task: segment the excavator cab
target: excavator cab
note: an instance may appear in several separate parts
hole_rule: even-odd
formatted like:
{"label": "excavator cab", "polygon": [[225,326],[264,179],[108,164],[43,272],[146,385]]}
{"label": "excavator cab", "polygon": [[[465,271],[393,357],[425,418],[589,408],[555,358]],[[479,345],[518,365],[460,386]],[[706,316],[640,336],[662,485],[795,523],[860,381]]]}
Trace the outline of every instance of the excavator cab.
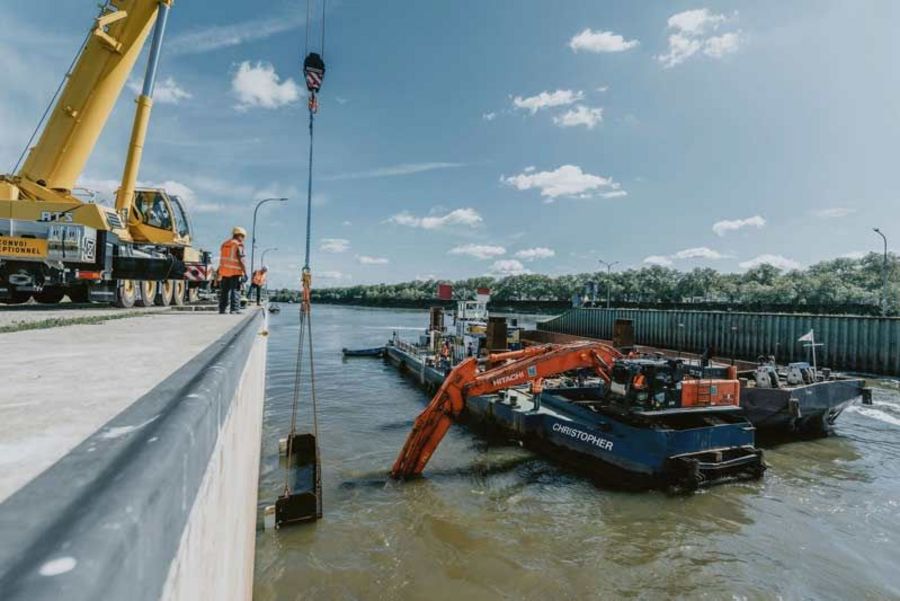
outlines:
{"label": "excavator cab", "polygon": [[681,407],[681,393],[684,371],[682,362],[674,360],[640,359],[617,360],[613,366],[610,387],[610,400],[628,410],[644,411],[669,409]]}
{"label": "excavator cab", "polygon": [[135,193],[132,215],[130,219],[129,228],[135,240],[163,246],[186,246],[190,244],[191,232],[191,224],[181,199],[161,189],[138,189]]}

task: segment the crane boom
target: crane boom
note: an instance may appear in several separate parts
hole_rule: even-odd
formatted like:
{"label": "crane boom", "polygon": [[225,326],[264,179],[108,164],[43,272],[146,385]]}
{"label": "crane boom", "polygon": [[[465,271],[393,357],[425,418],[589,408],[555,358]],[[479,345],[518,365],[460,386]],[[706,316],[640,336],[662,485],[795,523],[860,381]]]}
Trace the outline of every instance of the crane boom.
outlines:
{"label": "crane boom", "polygon": [[[405,478],[420,475],[455,418],[464,410],[466,397],[484,395],[501,390],[530,383],[538,384],[545,378],[578,369],[594,369],[608,384],[613,363],[623,355],[613,346],[593,342],[564,345],[544,345],[530,349],[527,353],[505,355],[515,358],[510,362],[478,373],[476,359],[470,358],[463,361],[452,370],[430,403],[417,419],[392,469],[392,477]],[[496,358],[490,358],[488,364],[496,362]]]}
{"label": "crane boom", "polygon": [[54,190],[71,191],[82,172],[140,54],[142,48],[157,18],[161,5],[170,6],[173,0],[110,0],[98,17],[83,49],[53,110],[36,146],[31,149],[19,174],[22,178]]}

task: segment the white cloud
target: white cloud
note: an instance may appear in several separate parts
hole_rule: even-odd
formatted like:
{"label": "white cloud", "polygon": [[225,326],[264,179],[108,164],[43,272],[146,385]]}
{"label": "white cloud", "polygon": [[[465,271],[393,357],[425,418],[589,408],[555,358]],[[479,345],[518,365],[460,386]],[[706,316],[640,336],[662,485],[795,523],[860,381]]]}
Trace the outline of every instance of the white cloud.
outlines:
{"label": "white cloud", "polygon": [[730,231],[736,231],[744,228],[751,227],[761,228],[766,225],[766,221],[760,214],[746,219],[728,220],[723,220],[715,223],[712,227],[713,232],[719,236],[724,236]]}
{"label": "white cloud", "polygon": [[282,81],[275,71],[274,66],[269,63],[260,61],[253,65],[248,61],[244,61],[239,66],[232,79],[232,91],[238,99],[238,103],[235,108],[241,111],[256,107],[270,109],[274,109],[297,102],[301,96],[301,88],[290,78]]}
{"label": "white cloud", "polygon": [[703,49],[704,54],[713,58],[721,58],[726,55],[736,52],[739,48],[741,39],[740,32],[731,32],[718,36],[710,37],[705,41]]}
{"label": "white cloud", "polygon": [[436,170],[463,167],[464,163],[446,162],[424,162],[422,163],[408,163],[384,167],[363,171],[339,174],[323,178],[328,181],[332,181],[402,176],[416,174]]}
{"label": "white cloud", "polygon": [[484,113],[482,116],[483,120],[488,121],[493,121],[496,117],[497,116],[496,112],[490,112],[488,113]]}
{"label": "white cloud", "polygon": [[715,260],[730,258],[730,256],[706,247],[696,247],[682,250],[670,255],[654,255],[646,257],[642,262],[652,265],[669,266],[673,265],[675,261],[680,260],[698,259]]}
{"label": "white cloud", "polygon": [[779,255],[767,254],[762,254],[750,260],[739,263],[739,267],[746,269],[751,269],[766,264],[770,265],[779,269],[786,270],[798,269],[802,266],[797,262]]}
{"label": "white cloud", "polygon": [[711,13],[708,9],[704,8],[685,11],[673,15],[668,19],[667,24],[670,29],[676,30],[684,33],[688,35],[701,35],[712,29],[713,30],[717,29],[726,19],[725,15]]}
{"label": "white cloud", "polygon": [[343,253],[350,249],[350,243],[348,239],[325,238],[320,241],[320,250],[324,252],[336,254]]}
{"label": "white cloud", "polygon": [[670,68],[683,62],[698,52],[701,48],[702,44],[699,40],[680,34],[672,34],[669,38],[669,52],[656,58],[666,67]]}
{"label": "white cloud", "polygon": [[868,253],[864,251],[853,251],[840,255],[840,258],[857,259],[861,259],[865,257]]}
{"label": "white cloud", "polygon": [[729,256],[707,247],[698,247],[681,250],[671,256],[676,259],[697,259],[695,258],[715,260],[728,258]]}
{"label": "white cloud", "polygon": [[514,256],[519,259],[530,261],[541,259],[551,258],[555,256],[556,252],[552,249],[544,247],[534,247],[536,248],[524,249],[516,252]]}
{"label": "white cloud", "polygon": [[604,93],[606,92],[611,88],[607,85],[603,85],[605,86],[600,86],[595,89],[597,93]]}
{"label": "white cloud", "polygon": [[[158,82],[155,88],[153,98],[155,103],[168,104],[178,104],[183,100],[188,100],[194,97],[192,94],[185,90],[171,77],[168,77],[164,80]],[[134,80],[128,82],[128,88],[136,94],[142,93],[142,84]]]}
{"label": "white cloud", "polygon": [[482,260],[494,258],[506,254],[506,249],[501,246],[470,244],[458,246],[448,251],[448,254],[460,256],[467,256]]}
{"label": "white cloud", "polygon": [[622,35],[616,34],[610,31],[594,31],[588,28],[572,37],[569,43],[570,48],[576,53],[581,50],[594,53],[603,53],[620,52],[628,50],[638,46],[639,44],[638,40],[634,40],[626,41]]}
{"label": "white cloud", "polygon": [[244,22],[221,26],[208,26],[181,34],[172,37],[166,48],[166,55],[177,55],[198,54],[235,46],[268,38],[274,35],[300,28],[305,22],[305,17],[302,11],[298,10],[293,13],[270,18]]}
{"label": "white cloud", "polygon": [[530,273],[519,260],[509,259],[507,260],[500,260],[493,263],[491,273],[496,276],[503,277]]}
{"label": "white cloud", "polygon": [[667,256],[652,255],[645,258],[643,262],[650,265],[667,266],[671,266],[674,262]]}
{"label": "white cloud", "polygon": [[579,105],[558,116],[554,117],[554,122],[561,127],[573,127],[583,125],[588,129],[592,129],[603,120],[603,108],[593,108],[582,105]]}
{"label": "white cloud", "polygon": [[360,264],[365,265],[385,265],[389,263],[389,259],[381,257],[376,257],[361,255],[363,256],[357,256],[357,260]]}
{"label": "white cloud", "polygon": [[655,58],[668,69],[684,62],[701,51],[706,56],[718,59],[737,51],[741,42],[741,31],[728,32],[715,36],[710,34],[729,20],[725,15],[712,13],[707,8],[684,11],[671,16],[667,23],[670,34],[668,40],[668,51]]}
{"label": "white cloud", "polygon": [[858,211],[852,208],[838,207],[834,207],[832,208],[828,208],[812,211],[813,215],[819,218],[825,219],[840,218],[845,217]]}
{"label": "white cloud", "polygon": [[436,230],[458,225],[460,226],[477,227],[483,223],[483,219],[475,209],[469,208],[455,209],[449,213],[440,216],[436,215],[424,217],[417,217],[406,211],[397,214],[388,219],[388,222],[401,225],[429,230]]}
{"label": "white cloud", "polygon": [[564,90],[560,89],[553,92],[549,92],[545,91],[535,96],[527,97],[516,96],[513,100],[513,103],[516,108],[527,110],[534,114],[543,109],[574,104],[584,98],[584,94],[580,91]]}
{"label": "white cloud", "polygon": [[535,172],[526,172],[510,177],[501,177],[501,182],[508,184],[519,190],[539,189],[542,195],[549,203],[560,197],[573,197],[586,198],[598,194],[609,197],[625,195],[620,185],[610,178],[584,173],[580,167],[572,165],[564,165],[553,171]]}

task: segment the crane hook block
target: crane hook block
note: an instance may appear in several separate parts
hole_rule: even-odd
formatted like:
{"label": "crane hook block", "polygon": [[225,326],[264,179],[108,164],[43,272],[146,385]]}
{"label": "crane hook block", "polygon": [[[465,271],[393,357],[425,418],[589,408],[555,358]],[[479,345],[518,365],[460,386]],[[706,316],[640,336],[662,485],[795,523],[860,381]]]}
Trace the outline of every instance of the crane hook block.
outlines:
{"label": "crane hook block", "polygon": [[308,54],[304,61],[304,72],[308,91],[312,93],[317,93],[321,88],[325,72],[325,64],[322,58],[318,53],[313,52]]}

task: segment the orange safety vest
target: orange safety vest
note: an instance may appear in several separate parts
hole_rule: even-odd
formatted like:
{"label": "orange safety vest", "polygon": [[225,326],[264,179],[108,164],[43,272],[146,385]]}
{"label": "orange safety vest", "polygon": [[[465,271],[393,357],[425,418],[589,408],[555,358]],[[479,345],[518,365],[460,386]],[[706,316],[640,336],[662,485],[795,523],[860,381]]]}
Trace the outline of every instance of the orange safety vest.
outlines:
{"label": "orange safety vest", "polygon": [[254,272],[252,279],[252,284],[256,285],[256,286],[260,287],[264,286],[266,281],[267,273],[261,270],[258,270]]}
{"label": "orange safety vest", "polygon": [[244,249],[243,244],[233,237],[222,244],[220,251],[220,260],[219,273],[220,277],[224,277],[243,276],[245,271],[242,259]]}
{"label": "orange safety vest", "polygon": [[644,374],[637,374],[633,380],[633,384],[636,389],[644,389],[646,386],[646,380]]}

